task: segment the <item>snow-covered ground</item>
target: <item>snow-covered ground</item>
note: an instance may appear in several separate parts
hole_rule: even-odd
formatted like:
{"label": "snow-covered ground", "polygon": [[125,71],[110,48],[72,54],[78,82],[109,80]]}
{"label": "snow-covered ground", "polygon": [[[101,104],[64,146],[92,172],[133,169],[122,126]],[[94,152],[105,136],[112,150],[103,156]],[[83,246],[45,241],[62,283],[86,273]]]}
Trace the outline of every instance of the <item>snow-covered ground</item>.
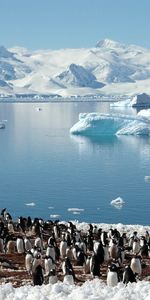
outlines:
{"label": "snow-covered ground", "polygon": [[11,284],[8,284],[0,286],[0,300],[56,300],[54,299],[61,300],[110,300],[150,300],[150,282],[142,281],[136,283],[128,284],[126,287],[123,283],[119,283],[116,287],[108,287],[105,283],[98,279],[93,279],[95,280],[85,282],[81,287],[74,285],[69,285],[59,282],[53,285],[52,284],[44,285],[40,287],[38,286],[33,287],[28,285],[18,288],[13,288]]}
{"label": "snow-covered ground", "polygon": [[150,50],[134,45],[126,45],[107,39],[98,42],[93,48],[66,49],[54,50],[44,50],[30,51],[26,49],[18,47],[7,49],[1,45],[0,50],[0,96],[5,97],[13,96],[22,97],[35,98],[40,95],[46,97],[46,96],[57,97],[89,97],[93,96],[96,98],[107,97],[107,100],[118,97],[122,98],[124,95],[127,99],[137,94],[144,93],[150,94]]}

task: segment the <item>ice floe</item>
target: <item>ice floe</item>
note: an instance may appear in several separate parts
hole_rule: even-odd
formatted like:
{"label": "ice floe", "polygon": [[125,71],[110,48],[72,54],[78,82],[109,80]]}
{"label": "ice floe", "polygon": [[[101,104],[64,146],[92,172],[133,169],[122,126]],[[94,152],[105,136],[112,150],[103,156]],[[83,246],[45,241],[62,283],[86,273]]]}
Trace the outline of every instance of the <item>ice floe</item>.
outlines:
{"label": "ice floe", "polygon": [[122,208],[122,207],[125,202],[121,197],[117,197],[117,198],[111,201],[110,204],[116,207],[117,208]]}
{"label": "ice floe", "polygon": [[33,206],[37,205],[33,202],[29,202],[31,203],[27,203],[24,205],[29,206]]}
{"label": "ice floe", "polygon": [[77,212],[81,212],[85,210],[82,208],[68,208],[68,211],[72,212],[76,212],[75,211]]}

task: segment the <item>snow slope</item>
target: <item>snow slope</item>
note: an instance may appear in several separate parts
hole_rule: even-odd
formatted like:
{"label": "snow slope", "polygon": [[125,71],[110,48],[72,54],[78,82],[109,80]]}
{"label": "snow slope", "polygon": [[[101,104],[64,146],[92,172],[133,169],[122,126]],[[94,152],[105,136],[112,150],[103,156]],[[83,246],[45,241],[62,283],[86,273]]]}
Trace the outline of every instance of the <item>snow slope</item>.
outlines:
{"label": "snow slope", "polygon": [[26,49],[18,47],[7,49],[1,45],[0,50],[0,95],[31,94],[45,94],[49,95],[57,94],[64,97],[73,96],[86,96],[91,95],[98,96],[107,96],[109,101],[110,95],[117,96],[134,96],[139,93],[145,93],[150,94],[150,50],[139,46],[122,44],[108,39],[97,42],[95,47],[91,48],[50,50],[45,50],[29,51]]}

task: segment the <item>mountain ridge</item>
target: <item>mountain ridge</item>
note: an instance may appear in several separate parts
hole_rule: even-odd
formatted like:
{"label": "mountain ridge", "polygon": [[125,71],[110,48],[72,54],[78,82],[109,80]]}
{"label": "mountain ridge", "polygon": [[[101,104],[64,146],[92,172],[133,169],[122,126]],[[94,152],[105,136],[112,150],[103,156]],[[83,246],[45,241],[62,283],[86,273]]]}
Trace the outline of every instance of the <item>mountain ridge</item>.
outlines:
{"label": "mountain ridge", "polygon": [[3,46],[0,46],[0,97],[23,94],[35,94],[40,95],[44,94],[49,95],[57,94],[63,97],[78,96],[95,95],[99,96],[104,95],[133,95],[145,92],[150,94],[150,50],[136,45],[126,45],[109,39],[105,39],[97,42],[95,46],[91,48],[81,48],[73,49],[69,48],[57,50],[43,50],[29,51],[28,49],[16,46],[16,47],[7,49]]}

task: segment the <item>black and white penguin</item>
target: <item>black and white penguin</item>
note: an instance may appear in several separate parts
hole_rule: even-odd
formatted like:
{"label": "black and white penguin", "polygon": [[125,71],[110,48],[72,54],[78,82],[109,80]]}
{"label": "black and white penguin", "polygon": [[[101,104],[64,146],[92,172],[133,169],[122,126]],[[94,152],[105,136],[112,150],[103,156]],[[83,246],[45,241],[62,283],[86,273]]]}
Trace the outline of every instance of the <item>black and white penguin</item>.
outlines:
{"label": "black and white penguin", "polygon": [[11,236],[7,239],[9,240],[6,242],[6,253],[11,254],[15,253],[16,251],[16,240],[15,242]]}
{"label": "black and white penguin", "polygon": [[66,254],[67,244],[67,242],[64,238],[60,243],[60,254],[61,258],[65,258]]}
{"label": "black and white penguin", "polygon": [[9,220],[8,223],[8,225],[7,225],[9,233],[14,233],[14,226],[12,220]]}
{"label": "black and white penguin", "polygon": [[22,237],[23,236],[18,236],[16,242],[17,252],[21,254],[23,254],[25,252],[24,241]]}
{"label": "black and white penguin", "polygon": [[104,261],[104,250],[101,240],[97,249],[97,253],[96,254],[99,260],[99,264],[102,264]]}
{"label": "black and white penguin", "polygon": [[86,274],[90,274],[91,272],[91,265],[90,260],[91,262],[91,256],[87,256],[86,260],[84,264],[84,273]]}
{"label": "black and white penguin", "polygon": [[91,274],[94,276],[96,276],[100,277],[100,267],[99,260],[98,256],[94,254],[91,258],[90,263]]}
{"label": "black and white penguin", "polygon": [[49,274],[51,270],[55,270],[55,263],[52,257],[48,256],[50,257],[45,256],[44,260],[44,264],[45,274],[46,276],[49,275]]}
{"label": "black and white penguin", "polygon": [[28,251],[27,252],[27,253],[25,257],[25,267],[27,271],[27,273],[28,271],[30,275],[32,270],[33,258],[34,260],[32,252],[30,250]]}
{"label": "black and white penguin", "polygon": [[141,261],[139,257],[137,256],[136,256],[132,258],[131,261],[130,266],[134,274],[142,275],[141,274],[142,270],[141,265]]}
{"label": "black and white penguin", "polygon": [[55,261],[56,260],[56,256],[55,247],[52,245],[48,245],[47,249],[46,250],[46,256],[49,257],[53,257],[51,258]]}
{"label": "black and white penguin", "polygon": [[107,232],[106,231],[102,231],[101,236],[101,240],[103,245],[106,245],[108,240],[107,236]]}
{"label": "black and white penguin", "polygon": [[75,274],[71,263],[69,259],[70,258],[65,258],[64,262],[62,264],[62,268],[64,276],[64,281],[62,281],[66,284],[74,284],[75,276]]}
{"label": "black and white penguin", "polygon": [[83,266],[86,260],[86,257],[83,251],[83,249],[82,251],[79,247],[77,253],[77,265],[79,266]]}
{"label": "black and white penguin", "polygon": [[44,281],[43,270],[41,265],[37,265],[33,272],[32,273],[33,282],[34,286],[36,285],[40,285],[40,286],[42,285]]}
{"label": "black and white penguin", "polygon": [[38,265],[42,266],[42,259],[40,254],[37,254],[34,258],[33,256],[32,268],[32,272],[33,274],[35,270]]}
{"label": "black and white penguin", "polygon": [[109,252],[110,258],[115,259],[119,258],[118,257],[118,249],[117,244],[115,240],[111,240],[111,244],[109,250]]}
{"label": "black and white penguin", "polygon": [[126,266],[123,274],[123,282],[124,284],[128,284],[129,282],[133,283],[131,282],[136,282],[136,277],[131,268],[129,267],[131,266]]}
{"label": "black and white penguin", "polygon": [[89,234],[88,233],[87,240],[87,248],[89,251],[93,251],[94,244],[93,241],[93,237]]}
{"label": "black and white penguin", "polygon": [[29,239],[30,238],[24,237],[24,243],[25,251],[28,251],[32,249],[32,245]]}
{"label": "black and white penguin", "polygon": [[133,254],[136,255],[140,252],[140,247],[141,249],[139,240],[135,238],[133,241],[132,250]]}
{"label": "black and white penguin", "polygon": [[0,253],[4,253],[5,252],[4,249],[4,241],[2,237],[0,237]]}
{"label": "black and white penguin", "polygon": [[41,249],[42,252],[43,250],[43,242],[41,237],[36,237],[35,242],[34,240],[34,244],[36,247]]}
{"label": "black and white penguin", "polygon": [[66,257],[68,257],[71,261],[74,257],[73,256],[72,250],[72,248],[70,245],[68,248],[67,246],[66,253]]}
{"label": "black and white penguin", "polygon": [[113,287],[117,285],[118,283],[118,269],[115,265],[112,265],[108,266],[107,281],[107,285],[111,287]]}

